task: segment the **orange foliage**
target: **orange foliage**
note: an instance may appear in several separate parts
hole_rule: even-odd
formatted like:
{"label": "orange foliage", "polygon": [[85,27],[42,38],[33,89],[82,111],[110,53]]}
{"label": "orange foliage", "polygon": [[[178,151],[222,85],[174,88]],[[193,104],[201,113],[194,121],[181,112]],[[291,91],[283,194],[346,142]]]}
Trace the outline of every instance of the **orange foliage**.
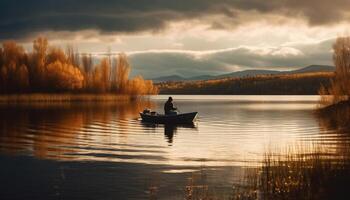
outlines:
{"label": "orange foliage", "polygon": [[158,89],[155,87],[153,85],[152,81],[148,80],[144,80],[141,76],[137,76],[133,79],[128,81],[128,83],[126,89],[128,94],[137,95],[153,94],[157,94],[158,93]]}
{"label": "orange foliage", "polygon": [[109,80],[110,72],[110,67],[109,62],[107,58],[104,58],[99,65],[96,66],[92,76],[93,78],[92,87],[95,92],[106,92],[110,91],[110,78]]}
{"label": "orange foliage", "polygon": [[327,87],[322,86],[319,91],[319,93],[321,96],[321,104],[326,105],[332,104],[336,104],[343,101],[349,101],[350,91],[350,37],[338,37],[336,41],[333,46],[333,60],[336,68],[335,75],[331,82],[331,86]]}
{"label": "orange foliage", "polygon": [[74,67],[73,65],[66,63],[62,63],[58,60],[47,66],[47,83],[49,88],[55,91],[64,91],[77,89],[81,89],[83,85],[83,82],[84,78],[79,69]]}
{"label": "orange foliage", "polygon": [[92,56],[85,54],[81,56],[74,50],[72,46],[68,46],[65,53],[61,48],[49,46],[48,41],[44,38],[40,37],[33,41],[33,52],[29,53],[25,52],[22,46],[17,45],[14,41],[5,41],[0,49],[0,93],[44,92],[62,92],[73,91],[103,93],[111,93],[136,95],[153,94],[158,92],[151,81],[143,80],[142,76],[131,80],[129,80],[130,65],[125,54],[120,54],[114,63],[113,67],[110,59],[106,58],[102,59],[100,63],[94,66]]}
{"label": "orange foliage", "polygon": [[27,55],[25,53],[23,47],[19,46],[13,41],[8,41],[3,43],[3,47],[0,52],[1,52],[0,61],[1,59],[0,74],[0,83],[1,85],[0,92],[8,91],[9,92],[19,91],[23,91],[27,89],[28,83]]}
{"label": "orange foliage", "polygon": [[122,93],[126,93],[126,87],[129,75],[130,70],[130,66],[127,60],[127,58],[125,54],[120,54],[118,58],[115,63],[116,63],[115,68],[114,87],[116,91]]}

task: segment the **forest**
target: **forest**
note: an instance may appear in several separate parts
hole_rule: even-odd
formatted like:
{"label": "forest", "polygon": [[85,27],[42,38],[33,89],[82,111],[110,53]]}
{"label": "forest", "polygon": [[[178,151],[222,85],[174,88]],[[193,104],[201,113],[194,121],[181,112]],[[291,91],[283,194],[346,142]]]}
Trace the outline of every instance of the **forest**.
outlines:
{"label": "forest", "polygon": [[224,95],[228,94],[233,95],[316,95],[322,85],[326,87],[330,86],[330,80],[335,74],[331,72],[315,72],[313,73],[287,74],[288,75],[261,75],[252,77],[232,78],[217,79],[201,81],[175,82],[166,82],[157,84],[161,94],[207,94]]}
{"label": "forest", "polygon": [[73,47],[68,45],[66,50],[54,46],[50,46],[47,39],[40,37],[33,41],[33,47],[32,52],[28,52],[14,41],[4,41],[0,50],[0,94],[44,93],[105,93],[129,95],[138,95],[157,94],[157,89],[151,80],[144,80],[141,76],[137,76],[132,79],[128,79],[131,68],[126,55],[122,53],[114,58],[108,57],[102,58],[97,64],[94,60],[91,54],[79,54]]}

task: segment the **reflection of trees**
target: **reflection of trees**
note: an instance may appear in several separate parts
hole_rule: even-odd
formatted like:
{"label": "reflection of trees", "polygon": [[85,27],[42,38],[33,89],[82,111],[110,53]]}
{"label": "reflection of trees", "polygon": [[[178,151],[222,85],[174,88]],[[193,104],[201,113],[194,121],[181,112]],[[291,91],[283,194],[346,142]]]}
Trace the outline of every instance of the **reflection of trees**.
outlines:
{"label": "reflection of trees", "polygon": [[327,107],[316,112],[319,120],[320,127],[326,130],[343,129],[343,131],[349,130],[350,128],[350,104],[348,103],[343,102],[332,106]]}
{"label": "reflection of trees", "polygon": [[[47,158],[63,158],[72,153],[79,150],[79,146],[99,142],[93,140],[97,137],[103,140],[114,135],[106,130],[115,128],[120,132],[127,134],[127,130],[129,125],[128,120],[132,118],[138,118],[138,112],[147,107],[153,107],[152,103],[148,101],[139,101],[137,102],[127,102],[121,103],[76,105],[68,104],[63,104],[45,107],[39,106],[6,107],[0,108],[0,151],[8,154],[27,153],[29,152],[38,157]],[[99,124],[100,128],[92,129],[95,123]],[[113,122],[115,127],[109,127],[109,124]]]}
{"label": "reflection of trees", "polygon": [[350,104],[346,103],[347,102],[342,102],[319,110],[315,113],[319,122],[320,128],[323,132],[331,132],[337,135],[338,140],[332,140],[333,147],[335,147],[336,153],[338,157],[346,157],[350,160],[350,142],[348,139],[350,135]]}

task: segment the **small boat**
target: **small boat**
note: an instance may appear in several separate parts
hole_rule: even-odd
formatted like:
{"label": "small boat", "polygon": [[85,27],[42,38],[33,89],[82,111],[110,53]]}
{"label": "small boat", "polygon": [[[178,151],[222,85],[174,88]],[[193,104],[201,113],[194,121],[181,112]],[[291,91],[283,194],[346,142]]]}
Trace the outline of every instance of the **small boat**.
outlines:
{"label": "small boat", "polygon": [[191,123],[196,119],[198,112],[184,113],[167,115],[161,114],[159,114],[155,112],[142,112],[144,113],[140,113],[140,115],[142,119],[142,121],[146,122],[162,124],[184,124]]}

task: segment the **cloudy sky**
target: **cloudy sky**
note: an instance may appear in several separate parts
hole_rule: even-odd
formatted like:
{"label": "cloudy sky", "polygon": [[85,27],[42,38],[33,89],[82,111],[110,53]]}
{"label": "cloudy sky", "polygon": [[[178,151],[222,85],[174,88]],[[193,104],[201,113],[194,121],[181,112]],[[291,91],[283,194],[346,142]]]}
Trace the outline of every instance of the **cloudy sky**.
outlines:
{"label": "cloudy sky", "polygon": [[107,51],[114,52],[126,52],[129,56],[133,69],[133,74],[140,74],[147,78],[177,74],[185,77],[208,74],[212,75],[247,69],[274,69],[285,70],[298,68],[313,64],[332,64],[331,51],[332,44],[337,36],[348,35],[350,26],[350,0],[214,0],[106,0],[102,1],[94,0],[0,0],[0,41],[11,39],[20,42],[30,51],[32,39],[40,35],[47,37],[52,44],[63,46],[69,43],[78,48],[79,52],[100,55]]}

